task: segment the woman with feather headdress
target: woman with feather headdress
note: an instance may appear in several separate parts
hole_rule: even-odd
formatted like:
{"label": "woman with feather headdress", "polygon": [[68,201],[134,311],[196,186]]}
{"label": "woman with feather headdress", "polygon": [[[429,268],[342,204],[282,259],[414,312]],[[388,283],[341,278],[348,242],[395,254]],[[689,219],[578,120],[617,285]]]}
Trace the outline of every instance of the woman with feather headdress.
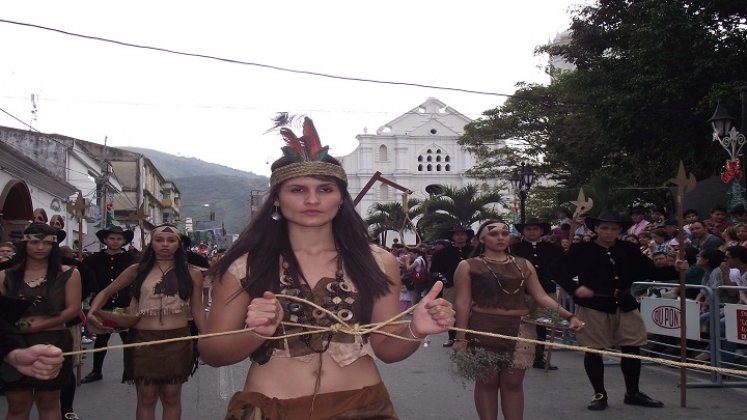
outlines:
{"label": "woman with feather headdress", "polygon": [[[139,316],[128,333],[128,341],[134,343],[161,340],[191,335],[188,320],[190,312],[199,331],[204,329],[204,311],[202,301],[202,274],[198,269],[189,267],[178,229],[168,223],[153,228],[151,242],[144,252],[141,261],[128,267],[108,286],[96,295],[91,305],[88,318],[98,329],[111,332],[113,326],[104,322],[102,307],[111,297],[121,290],[129,287],[133,298],[128,309],[130,314]],[[193,343],[187,340],[169,343],[125,349],[123,382],[135,383],[137,391],[136,419],[154,419],[157,401],[161,401],[164,419],[181,419],[181,386],[194,371]]]}
{"label": "woman with feather headdress", "polygon": [[[248,327],[253,329],[248,333],[201,339],[199,345],[202,360],[214,366],[230,365],[250,357],[254,361],[247,376],[244,391],[236,394],[229,403],[227,419],[344,418],[397,419],[396,414],[374,361],[374,356],[387,363],[403,360],[418,349],[420,341],[428,335],[446,331],[454,323],[454,312],[449,303],[436,297],[444,285],[437,283],[414,310],[412,323],[391,325],[381,329],[395,337],[379,334],[349,335],[334,328],[342,325],[353,326],[385,321],[399,312],[400,275],[398,263],[390,253],[372,245],[367,229],[354,207],[347,186],[347,177],[339,162],[328,155],[328,147],[323,147],[311,119],[303,118],[303,136],[299,138],[285,125],[293,120],[282,114],[277,125],[286,143],[283,157],[273,163],[268,200],[212,272],[220,280],[214,283],[212,306],[207,332],[229,331]],[[283,296],[300,297],[324,309],[289,299]],[[297,333],[295,337],[267,340],[273,336],[285,336]],[[318,327],[333,327],[319,333]]]}

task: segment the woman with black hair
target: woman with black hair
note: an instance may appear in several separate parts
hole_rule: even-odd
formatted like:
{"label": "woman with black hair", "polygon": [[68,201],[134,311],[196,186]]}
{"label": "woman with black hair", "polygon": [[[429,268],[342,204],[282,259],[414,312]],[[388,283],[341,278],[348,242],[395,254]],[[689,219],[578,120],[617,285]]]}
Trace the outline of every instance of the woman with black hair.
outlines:
{"label": "woman with black hair", "polygon": [[[202,275],[199,270],[189,267],[178,229],[174,225],[164,224],[153,229],[151,242],[144,252],[140,263],[132,265],[126,269],[108,286],[97,294],[91,305],[88,319],[101,329],[107,329],[99,318],[102,307],[113,295],[128,286],[132,295],[129,312],[141,316],[128,333],[128,342],[133,343],[153,341],[189,336],[188,318],[190,311],[199,330],[204,330],[204,312],[202,302]],[[137,392],[137,419],[154,419],[157,401],[162,401],[164,419],[177,419],[181,417],[181,387],[193,371],[194,359],[190,340],[126,349],[123,382],[135,383]]]}
{"label": "woman with black hair", "polygon": [[[454,274],[456,293],[456,327],[529,339],[536,339],[536,326],[523,322],[522,317],[530,314],[532,309],[526,297],[530,296],[539,306],[557,310],[557,315],[569,321],[568,327],[579,332],[584,324],[572,313],[563,308],[543,290],[534,267],[527,259],[510,255],[510,228],[506,223],[496,220],[488,220],[479,227],[476,236],[479,240],[479,246],[473,252],[473,257],[460,262]],[[506,420],[522,419],[524,406],[523,381],[525,370],[534,364],[535,344],[458,332],[454,347],[457,374],[475,380],[474,397],[477,414],[481,420],[497,419],[499,410],[498,397],[503,415]],[[459,366],[470,366],[471,373],[461,370]],[[474,376],[475,365],[482,373]]]}
{"label": "woman with black hair", "polygon": [[[298,138],[287,127],[279,130],[289,145],[283,149],[285,156],[273,164],[268,198],[253,220],[213,270],[219,280],[214,283],[212,306],[208,321],[208,333],[253,328],[253,332],[201,339],[199,345],[202,360],[213,366],[231,365],[250,357],[255,362],[251,365],[243,392],[236,393],[229,404],[227,419],[305,419],[360,418],[397,419],[395,412],[373,357],[387,363],[403,360],[418,349],[420,341],[430,334],[445,332],[453,323],[453,312],[449,303],[435,297],[442,288],[440,282],[420,301],[410,323],[390,325],[380,329],[396,337],[379,334],[351,335],[333,328],[344,323],[351,326],[382,322],[394,317],[399,311],[400,274],[397,260],[385,250],[372,245],[365,225],[355,209],[348,191],[346,174],[338,161],[328,156],[326,147],[322,148],[311,120],[305,117],[302,138]],[[315,303],[327,311],[283,297],[296,296]],[[266,340],[269,336],[289,335],[294,333],[301,335],[284,339]],[[328,331],[318,332],[317,327],[333,327]]]}
{"label": "woman with black hair", "polygon": [[[32,302],[16,323],[18,330],[27,346],[39,344],[51,344],[65,351],[72,351],[73,341],[65,323],[78,315],[81,305],[81,284],[79,272],[75,268],[62,265],[58,243],[58,231],[43,223],[32,223],[26,229],[13,266],[0,273],[0,293],[7,297]],[[28,419],[32,407],[35,403],[41,420],[60,418],[60,390],[72,374],[72,361],[70,357],[66,357],[59,374],[56,378],[48,380],[39,380],[27,376],[5,386],[8,408],[7,419]]]}

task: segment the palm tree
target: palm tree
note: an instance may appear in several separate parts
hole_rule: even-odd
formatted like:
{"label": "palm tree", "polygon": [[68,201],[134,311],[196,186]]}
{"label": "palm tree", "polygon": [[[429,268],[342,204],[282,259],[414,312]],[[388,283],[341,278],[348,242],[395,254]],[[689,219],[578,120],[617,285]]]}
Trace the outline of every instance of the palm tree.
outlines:
{"label": "palm tree", "polygon": [[[379,237],[382,245],[386,244],[387,234],[388,231],[395,231],[399,232],[400,242],[404,244],[404,231],[413,231],[417,234],[412,223],[408,223],[401,202],[386,202],[384,203],[376,203],[370,208],[368,217],[364,220],[372,234]],[[421,205],[423,201],[413,198],[407,199],[408,215],[408,219],[411,221],[420,215],[423,210]]]}
{"label": "palm tree", "polygon": [[493,218],[501,218],[500,213],[495,210],[495,204],[505,206],[505,201],[502,195],[496,191],[481,192],[479,186],[472,184],[459,188],[441,185],[443,193],[428,199],[422,204],[424,214],[418,222],[418,229],[422,231],[427,240],[437,239],[456,225],[468,227],[477,222]]}

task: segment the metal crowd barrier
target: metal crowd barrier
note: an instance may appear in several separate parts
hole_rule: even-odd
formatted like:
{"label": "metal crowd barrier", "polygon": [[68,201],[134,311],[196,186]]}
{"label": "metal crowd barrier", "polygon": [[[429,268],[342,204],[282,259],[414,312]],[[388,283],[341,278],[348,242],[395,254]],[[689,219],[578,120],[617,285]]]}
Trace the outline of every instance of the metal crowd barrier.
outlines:
{"label": "metal crowd barrier", "polygon": [[[747,355],[742,355],[736,351],[741,343],[743,348],[747,348],[747,305],[721,302],[721,292],[727,292],[732,291],[736,292],[736,301],[739,302],[739,296],[740,292],[747,292],[747,287],[743,286],[719,286],[714,294],[714,304],[713,308],[719,308],[719,315],[718,320],[712,316],[715,322],[712,336],[711,338],[714,343],[715,352],[711,354],[717,366],[726,368],[747,369]],[[741,387],[747,387],[747,378],[735,378],[725,383],[724,380],[731,377],[726,378],[720,373],[716,373],[716,382],[718,386]],[[727,324],[726,317],[736,316],[737,325],[732,326],[738,330],[731,332],[735,332],[737,342],[729,341],[729,337],[724,330]],[[735,363],[741,358],[745,358],[744,364]],[[729,308],[727,315],[727,309],[723,304],[735,305]],[[734,322],[734,317],[729,320]],[[735,311],[731,315],[731,309]],[[737,324],[741,321],[741,325]]]}
{"label": "metal crowd barrier", "polygon": [[[643,296],[638,299],[641,303],[641,313],[649,333],[649,345],[641,349],[643,353],[655,357],[669,358],[675,360],[680,360],[680,321],[681,317],[678,297],[672,298]],[[689,355],[707,351],[710,355],[710,359],[707,363],[713,367],[721,367],[745,369],[747,366],[734,363],[741,355],[733,351],[728,351],[734,347],[730,344],[722,346],[721,329],[721,305],[717,291],[703,285],[685,285],[686,289],[696,289],[703,294],[709,306],[711,313],[707,321],[708,339],[701,336],[700,305],[688,300],[691,309],[696,310],[698,321],[692,322],[696,317],[690,314],[687,324],[688,332],[688,343],[687,350]],[[709,372],[707,376],[709,381],[687,382],[687,388],[714,387],[732,387],[747,386],[747,380],[725,381],[723,375],[718,372]],[[635,282],[634,287],[638,286],[649,293],[663,289],[679,287],[679,283],[643,282]],[[691,363],[706,363],[688,355],[687,361]],[[737,289],[747,291],[747,287],[722,286],[726,289]],[[669,324],[662,329],[658,327],[657,322]],[[706,342],[706,346],[696,347],[697,342]],[[728,361],[723,361],[722,352],[726,352]],[[648,313],[648,307],[653,305],[653,310]],[[652,324],[657,324],[655,328],[650,328]],[[688,369],[691,373],[697,370]],[[712,310],[719,307],[718,311]]]}

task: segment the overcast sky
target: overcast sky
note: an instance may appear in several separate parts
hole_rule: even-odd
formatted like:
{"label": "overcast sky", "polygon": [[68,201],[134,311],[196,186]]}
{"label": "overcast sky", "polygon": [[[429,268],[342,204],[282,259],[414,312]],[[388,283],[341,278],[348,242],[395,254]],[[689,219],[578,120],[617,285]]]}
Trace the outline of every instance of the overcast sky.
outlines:
{"label": "overcast sky", "polygon": [[[122,46],[6,23],[0,21],[0,107],[27,123],[31,122],[31,94],[38,95],[35,129],[102,143],[107,135],[109,145],[146,147],[267,175],[270,161],[280,156],[281,139],[275,134],[262,135],[277,111],[304,113],[313,118],[323,140],[337,156],[349,153],[358,145],[355,137],[367,128],[369,133],[433,96],[473,119],[505,98],[424,88],[336,80]],[[570,25],[569,7],[581,0],[461,1],[247,1],[2,1],[0,19],[39,25],[76,33],[180,51],[350,77],[405,82],[512,94],[516,81],[548,83],[543,71],[547,58],[533,55],[535,46],[546,43]],[[27,128],[4,113],[0,113],[0,125]]]}

